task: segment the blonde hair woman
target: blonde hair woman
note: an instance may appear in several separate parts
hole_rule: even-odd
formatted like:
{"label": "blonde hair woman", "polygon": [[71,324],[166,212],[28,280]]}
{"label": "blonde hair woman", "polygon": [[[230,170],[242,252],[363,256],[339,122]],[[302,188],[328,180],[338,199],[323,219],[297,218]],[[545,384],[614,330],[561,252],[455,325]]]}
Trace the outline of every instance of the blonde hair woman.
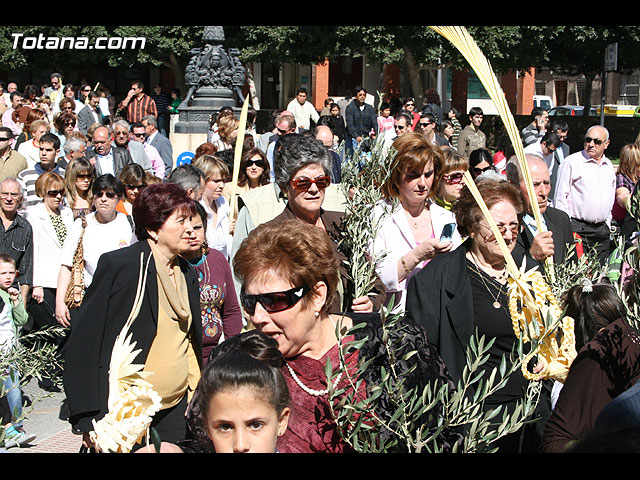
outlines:
{"label": "blonde hair woman", "polygon": [[205,174],[205,184],[202,198],[200,202],[207,212],[207,242],[209,247],[221,251],[229,261],[231,248],[231,236],[233,232],[233,225],[230,224],[229,203],[222,194],[229,175],[229,169],[224,161],[213,155],[205,154],[192,161],[192,165],[200,169]]}
{"label": "blonde hair woman", "polygon": [[75,158],[66,166],[64,179],[65,199],[66,205],[70,207],[73,212],[74,219],[82,217],[91,212],[93,198],[92,191],[92,187],[95,176],[93,165],[84,158]]}

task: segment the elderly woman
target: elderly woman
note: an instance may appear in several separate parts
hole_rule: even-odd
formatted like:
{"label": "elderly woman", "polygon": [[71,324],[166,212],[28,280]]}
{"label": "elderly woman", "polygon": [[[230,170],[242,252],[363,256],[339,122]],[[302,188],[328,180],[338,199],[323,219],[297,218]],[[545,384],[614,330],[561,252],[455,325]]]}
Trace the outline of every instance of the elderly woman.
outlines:
{"label": "elderly woman", "polygon": [[341,296],[336,297],[330,307],[332,313],[352,311],[359,312],[379,311],[384,295],[384,287],[379,280],[370,296],[353,297],[353,286],[344,263],[349,259],[349,253],[338,245],[342,235],[343,213],[321,209],[325,196],[325,189],[330,185],[331,159],[330,153],[321,142],[309,136],[290,134],[280,138],[275,154],[275,174],[276,182],[287,198],[287,203],[283,212],[269,222],[280,223],[287,219],[296,218],[319,228],[327,234],[332,241],[335,253],[341,258],[340,267],[341,281],[340,286]]}
{"label": "elderly woman", "polygon": [[[116,207],[123,194],[123,187],[120,181],[110,174],[106,174],[97,178],[94,183],[92,189],[95,211],[76,219],[66,238],[62,248],[61,261],[61,267],[58,275],[55,312],[57,321],[62,325],[68,327],[71,318],[69,309],[65,303],[65,295],[70,282],[74,282],[74,286],[78,292],[89,287],[98,264],[101,254],[128,246],[132,239],[131,227],[125,215],[116,211]],[[73,274],[74,257],[80,244],[82,246],[84,286],[74,281]]]}
{"label": "elderly woman", "polygon": [[[389,367],[386,355],[378,353],[383,349],[381,322],[378,314],[360,314],[334,315],[329,312],[339,284],[338,259],[331,241],[323,230],[298,219],[292,219],[277,223],[262,224],[252,231],[235,255],[233,267],[242,284],[241,303],[252,324],[260,331],[277,340],[279,349],[285,359],[282,369],[291,395],[291,414],[287,430],[278,440],[277,451],[286,453],[295,452],[348,452],[351,448],[340,438],[330,410],[325,369],[328,359],[338,375],[334,383],[337,389],[351,389],[346,370],[355,375],[356,361],[377,358],[376,367],[370,366],[361,379],[362,388],[380,381],[380,366]],[[406,358],[399,352],[396,368],[404,370],[416,365],[416,373],[407,386],[415,381],[418,386],[428,381],[448,382],[447,376],[439,357],[424,335],[424,330],[407,321],[407,332],[402,345],[417,352],[416,357]],[[357,352],[347,354],[343,364],[338,350],[350,340],[369,339]],[[336,332],[337,327],[345,329],[362,322],[366,324],[351,334],[338,339]],[[377,412],[384,416],[392,413],[381,411]]]}
{"label": "elderly woman", "polygon": [[468,161],[461,155],[451,148],[443,148],[443,158],[444,162],[442,179],[438,191],[433,200],[440,206],[451,211],[454,204],[460,196],[462,188],[464,187],[464,180],[463,178],[464,172],[468,170]]}
{"label": "elderly woman", "polygon": [[404,311],[406,299],[406,287],[408,280],[435,257],[456,247],[462,242],[456,227],[456,219],[453,213],[438,205],[433,199],[438,191],[443,175],[443,151],[433,145],[420,133],[409,133],[399,137],[393,142],[393,147],[396,151],[391,175],[382,189],[386,199],[374,209],[375,218],[384,218],[372,247],[373,255],[386,254],[376,269],[385,286],[387,294],[387,305],[393,298],[394,312]]}
{"label": "elderly woman", "polygon": [[[41,329],[57,324],[52,314],[55,310],[57,281],[61,263],[62,248],[68,232],[72,227],[74,220],[72,210],[65,206],[62,201],[65,193],[63,177],[54,172],[44,172],[37,180],[35,185],[36,193],[43,201],[30,207],[26,213],[26,217],[31,225],[33,233],[33,275],[32,294],[33,302],[29,302],[29,313],[34,322],[35,329]],[[49,342],[61,346],[64,337],[45,338],[42,342]],[[53,386],[52,382],[48,379],[42,379],[38,384],[46,389]]]}
{"label": "elderly woman", "polygon": [[204,207],[208,214],[207,227],[207,242],[209,247],[220,251],[228,261],[230,255],[232,226],[229,221],[229,203],[222,194],[229,174],[229,169],[224,161],[213,155],[203,155],[192,161],[192,165],[202,171],[205,176],[204,190],[200,202]]}
{"label": "elderly woman", "polygon": [[[508,308],[506,260],[480,208],[469,190],[465,188],[453,209],[460,233],[469,237],[459,248],[436,257],[420,272],[411,279],[407,288],[406,314],[427,330],[429,339],[439,350],[455,382],[461,380],[463,370],[467,364],[467,350],[471,338],[476,332],[494,342],[488,352],[488,361],[480,367],[485,371],[485,379],[493,368],[499,368],[504,355],[509,357],[519,338],[514,333]],[[519,229],[519,218],[523,210],[523,200],[519,189],[506,180],[489,177],[477,182],[477,187],[510,252],[515,247]],[[505,386],[487,399],[485,406],[490,409],[504,404],[509,412],[513,409],[515,402],[523,398],[528,382],[519,370],[510,376]],[[518,435],[505,438],[500,447],[508,452],[516,449]]]}
{"label": "elderly woman", "polygon": [[162,400],[162,409],[156,414],[151,425],[164,441],[173,443],[184,438],[186,430],[185,416],[188,394],[194,390],[200,375],[202,329],[200,319],[198,281],[195,270],[180,255],[189,249],[189,242],[193,235],[192,218],[195,212],[195,204],[180,186],[168,183],[159,183],[144,189],[134,204],[133,214],[138,242],[126,248],[104,254],[101,258],[92,283],[74,321],[67,347],[64,380],[70,414],[69,420],[74,428],[83,432],[85,445],[92,446],[88,433],[93,429],[92,420],[98,420],[107,413],[107,399],[109,394],[108,373],[114,343],[133,307],[141,269],[146,268],[147,276],[140,309],[130,331],[139,353],[134,363],[144,363],[144,372],[154,372],[148,379]]}
{"label": "elderly woman", "polygon": [[203,206],[197,203],[197,211],[192,220],[192,224],[194,235],[190,241],[189,250],[183,253],[182,257],[188,260],[197,272],[200,290],[200,305],[203,335],[202,342],[203,365],[206,365],[209,354],[221,341],[239,333],[243,327],[242,315],[237,296],[229,263],[222,253],[214,249],[209,249],[206,240],[207,214]]}

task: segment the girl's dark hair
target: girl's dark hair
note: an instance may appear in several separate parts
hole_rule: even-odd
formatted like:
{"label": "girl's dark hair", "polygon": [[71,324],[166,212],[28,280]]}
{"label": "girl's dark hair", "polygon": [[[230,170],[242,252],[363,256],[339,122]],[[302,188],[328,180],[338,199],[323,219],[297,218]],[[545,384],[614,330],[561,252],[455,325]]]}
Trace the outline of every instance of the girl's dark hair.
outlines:
{"label": "girl's dark hair", "polygon": [[213,445],[207,433],[207,412],[210,399],[216,394],[229,388],[248,387],[253,388],[260,392],[265,402],[272,406],[279,415],[288,406],[290,398],[288,387],[280,369],[283,364],[283,359],[276,340],[256,330],[252,330],[229,338],[212,350],[190,404],[187,420],[188,427],[199,450],[213,452]]}
{"label": "girl's dark hair", "polygon": [[574,319],[575,325],[576,350],[580,350],[583,346],[593,339],[599,330],[622,317],[626,317],[626,311],[623,303],[618,296],[613,286],[606,283],[592,284],[591,292],[583,291],[583,285],[577,285],[569,289],[563,299],[566,315]]}
{"label": "girl's dark hair", "polygon": [[92,186],[92,192],[94,196],[99,194],[104,191],[113,191],[120,198],[122,198],[124,194],[124,189],[123,185],[121,181],[111,174],[104,174],[97,178],[94,182]]}

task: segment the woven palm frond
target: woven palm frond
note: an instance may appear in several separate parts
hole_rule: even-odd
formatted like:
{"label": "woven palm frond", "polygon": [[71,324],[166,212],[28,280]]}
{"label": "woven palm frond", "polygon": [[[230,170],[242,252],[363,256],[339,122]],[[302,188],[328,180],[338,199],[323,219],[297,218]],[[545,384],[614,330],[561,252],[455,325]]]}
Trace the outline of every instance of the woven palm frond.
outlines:
{"label": "woven palm frond", "polygon": [[135,444],[140,442],[149,429],[154,414],[158,412],[162,406],[161,398],[153,389],[151,384],[146,380],[153,373],[143,371],[145,364],[134,364],[135,359],[141,350],[136,348],[136,342],[132,340],[132,335],[129,331],[141,308],[147,275],[148,265],[152,255],[149,255],[145,267],[143,254],[141,253],[138,285],[134,302],[130,315],[115,341],[110,362],[109,379],[108,413],[98,421],[93,421],[94,431],[89,434],[97,449],[102,452],[129,453]]}
{"label": "woven palm frond", "polygon": [[[466,29],[459,26],[431,26],[432,29],[451,42],[465,58],[473,69],[482,83],[494,104],[504,124],[514,149],[528,194],[535,221],[539,232],[545,231],[538,205],[523,146],[523,142],[511,111],[507,103],[505,95],[493,70],[490,63]],[[546,273],[553,276],[553,265],[551,257],[546,260]]]}

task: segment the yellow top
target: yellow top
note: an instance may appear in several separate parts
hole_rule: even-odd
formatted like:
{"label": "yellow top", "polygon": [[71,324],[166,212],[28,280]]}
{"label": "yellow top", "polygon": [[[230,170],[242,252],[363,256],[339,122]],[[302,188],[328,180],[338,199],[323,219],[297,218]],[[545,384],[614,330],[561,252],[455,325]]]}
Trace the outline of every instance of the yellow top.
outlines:
{"label": "yellow top", "polygon": [[175,284],[166,268],[158,260],[158,255],[154,255],[157,271],[159,304],[156,336],[153,341],[146,361],[144,371],[155,372],[148,379],[157,393],[161,396],[164,409],[174,406],[188,393],[190,399],[200,377],[200,370],[196,355],[190,338],[189,331],[192,320],[186,281],[176,260],[172,267],[172,274],[175,279]]}

